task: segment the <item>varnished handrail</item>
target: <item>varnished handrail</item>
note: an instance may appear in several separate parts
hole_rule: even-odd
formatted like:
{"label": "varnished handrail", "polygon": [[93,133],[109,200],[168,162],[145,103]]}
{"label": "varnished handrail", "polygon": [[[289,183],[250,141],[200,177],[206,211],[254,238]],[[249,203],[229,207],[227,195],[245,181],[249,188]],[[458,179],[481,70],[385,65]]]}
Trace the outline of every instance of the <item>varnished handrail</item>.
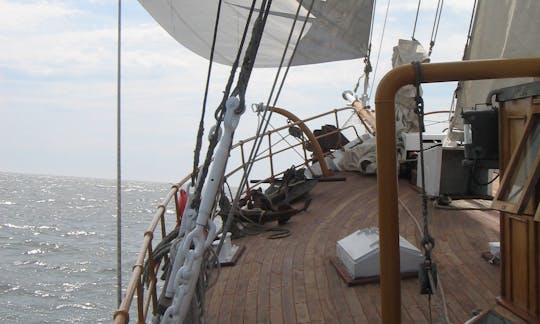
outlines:
{"label": "varnished handrail", "polygon": [[[115,323],[127,323],[129,320],[129,311],[135,293],[142,290],[140,286],[144,268],[144,263],[147,253],[150,260],[152,257],[152,245],[153,234],[159,223],[162,223],[162,215],[164,214],[166,207],[177,193],[180,185],[174,185],[159,206],[155,213],[151,223],[147,230],[144,234],[144,238],[136,261],[132,273],[130,280],[126,289],[126,293],[117,311],[115,312],[114,317]],[[180,182],[182,184],[186,182],[190,179],[190,174]],[[143,296],[139,294],[138,298],[142,303]],[[139,317],[146,317],[139,312]],[[147,314],[148,310],[142,312],[142,314]],[[155,291],[151,290],[149,291],[155,293]]]}
{"label": "varnished handrail", "polygon": [[[375,101],[377,109],[376,121],[377,137],[377,171],[378,193],[378,209],[380,244],[381,290],[381,319],[383,324],[393,324],[401,322],[401,297],[400,274],[398,202],[396,143],[394,98],[396,93],[401,87],[415,82],[415,72],[412,65],[405,65],[396,68],[387,73],[380,82],[377,89]],[[423,78],[422,83],[427,83],[466,80],[490,79],[540,76],[540,58],[527,58],[523,59],[487,60],[440,63],[427,63],[421,64]]]}

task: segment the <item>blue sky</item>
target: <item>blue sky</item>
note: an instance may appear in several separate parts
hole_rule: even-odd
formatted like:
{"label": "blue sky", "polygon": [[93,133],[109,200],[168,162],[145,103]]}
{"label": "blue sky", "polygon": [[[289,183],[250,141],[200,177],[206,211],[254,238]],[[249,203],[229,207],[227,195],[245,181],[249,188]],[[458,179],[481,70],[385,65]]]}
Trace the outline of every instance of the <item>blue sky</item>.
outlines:
{"label": "blue sky", "polygon": [[[14,1],[0,0],[0,40],[3,44],[0,59],[0,171],[108,178],[114,178],[116,170],[116,0],[56,1]],[[207,67],[207,61],[186,50],[158,26],[137,1],[123,1],[123,27],[122,68],[123,178],[128,179],[174,182],[185,176],[190,168]],[[302,117],[345,105],[340,92],[352,88],[363,69],[362,60],[293,68],[279,104],[289,108]],[[461,60],[473,1],[446,1],[437,42],[432,57],[433,62]],[[394,1],[391,6],[375,83],[390,69],[392,48],[399,38],[410,38],[418,1]],[[454,84],[424,87],[426,107],[437,110],[449,106]],[[265,101],[268,82],[273,76],[272,69],[262,69],[254,72],[248,95],[248,103]],[[429,40],[437,0],[423,0],[416,37],[426,46]],[[212,112],[218,101],[228,72],[228,67],[215,66],[208,109]],[[375,63],[387,1],[379,0],[377,4],[374,30],[372,59]],[[240,125],[239,136],[247,135],[255,117],[247,112]],[[332,78],[320,78],[331,74]]]}

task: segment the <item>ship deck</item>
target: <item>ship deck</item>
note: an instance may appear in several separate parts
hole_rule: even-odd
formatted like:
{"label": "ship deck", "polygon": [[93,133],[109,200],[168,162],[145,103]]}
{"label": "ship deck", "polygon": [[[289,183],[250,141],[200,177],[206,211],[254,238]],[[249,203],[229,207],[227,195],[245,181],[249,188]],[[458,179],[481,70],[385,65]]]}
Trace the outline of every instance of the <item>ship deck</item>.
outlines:
{"label": "ship deck", "polygon": [[[221,268],[219,280],[208,292],[206,302],[206,317],[209,323],[380,323],[380,291],[378,283],[348,286],[329,260],[336,256],[336,241],[361,228],[377,226],[377,205],[376,178],[363,176],[353,173],[341,173],[335,176],[346,177],[345,182],[319,182],[311,192],[312,202],[308,210],[294,216],[283,226],[292,232],[289,237],[278,239],[267,239],[268,232],[233,240],[233,244],[244,246],[245,250],[234,266]],[[440,322],[444,315],[445,304],[450,322],[460,323],[470,319],[475,311],[486,310],[495,305],[495,299],[500,289],[499,266],[491,264],[481,257],[481,253],[488,251],[488,241],[499,241],[499,213],[492,211],[460,210],[461,211],[436,209],[430,204],[430,231],[436,242],[433,257],[438,267],[439,291],[431,300],[431,316],[434,322]],[[430,318],[430,309],[427,296],[419,295],[419,285],[416,278],[402,279],[402,321],[406,323],[428,323]],[[422,219],[420,194],[407,181],[399,180],[399,197],[420,224]],[[400,206],[400,234],[414,245],[419,246],[421,235],[411,216]]]}

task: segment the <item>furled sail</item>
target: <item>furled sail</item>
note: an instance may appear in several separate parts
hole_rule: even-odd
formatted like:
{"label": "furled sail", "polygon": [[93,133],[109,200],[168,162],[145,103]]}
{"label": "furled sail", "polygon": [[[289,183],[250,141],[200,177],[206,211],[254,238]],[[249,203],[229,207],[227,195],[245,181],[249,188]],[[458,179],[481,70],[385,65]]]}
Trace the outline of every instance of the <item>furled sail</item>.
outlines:
{"label": "furled sail", "polygon": [[[359,58],[366,54],[370,30],[373,6],[373,0],[304,0],[298,15],[299,19],[294,28],[290,44],[287,49],[285,65],[291,56],[294,46],[298,46],[291,65],[302,65]],[[218,5],[218,0],[138,0],[153,17],[173,38],[198,55],[209,59],[214,30],[216,13]],[[299,4],[297,0],[273,0],[265,31],[255,64],[256,67],[274,67],[279,65]],[[231,65],[235,58],[252,1],[246,0],[224,0],[221,9],[214,60],[219,63]],[[307,18],[307,23],[301,39],[297,42],[303,23]],[[316,1],[308,18],[307,16],[311,1]],[[261,0],[257,0],[256,8],[260,7]]]}
{"label": "furled sail", "polygon": [[[536,57],[540,57],[540,33],[536,31],[540,30],[540,0],[520,0],[498,1],[496,5],[491,1],[478,1],[470,45],[466,50],[464,59],[470,60],[481,59],[490,59]],[[484,103],[488,93],[492,90],[531,81],[534,78],[521,78],[519,79],[506,79],[471,81],[461,82],[457,92],[457,101],[455,115],[451,118],[450,131],[463,130],[463,122],[460,112],[472,109],[478,104]],[[460,139],[457,133],[449,133],[451,139]],[[481,105],[476,109],[485,109]]]}

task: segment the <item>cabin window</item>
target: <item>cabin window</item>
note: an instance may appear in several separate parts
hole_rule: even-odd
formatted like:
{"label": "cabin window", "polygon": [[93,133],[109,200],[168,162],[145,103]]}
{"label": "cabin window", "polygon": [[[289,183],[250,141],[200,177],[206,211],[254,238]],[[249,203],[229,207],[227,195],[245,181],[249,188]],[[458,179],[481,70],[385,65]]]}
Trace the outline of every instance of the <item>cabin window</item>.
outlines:
{"label": "cabin window", "polygon": [[511,159],[506,172],[502,180],[500,189],[495,198],[493,205],[496,209],[506,212],[517,214],[523,213],[530,199],[534,194],[540,175],[540,106],[534,106],[528,119],[523,136],[518,146]]}

